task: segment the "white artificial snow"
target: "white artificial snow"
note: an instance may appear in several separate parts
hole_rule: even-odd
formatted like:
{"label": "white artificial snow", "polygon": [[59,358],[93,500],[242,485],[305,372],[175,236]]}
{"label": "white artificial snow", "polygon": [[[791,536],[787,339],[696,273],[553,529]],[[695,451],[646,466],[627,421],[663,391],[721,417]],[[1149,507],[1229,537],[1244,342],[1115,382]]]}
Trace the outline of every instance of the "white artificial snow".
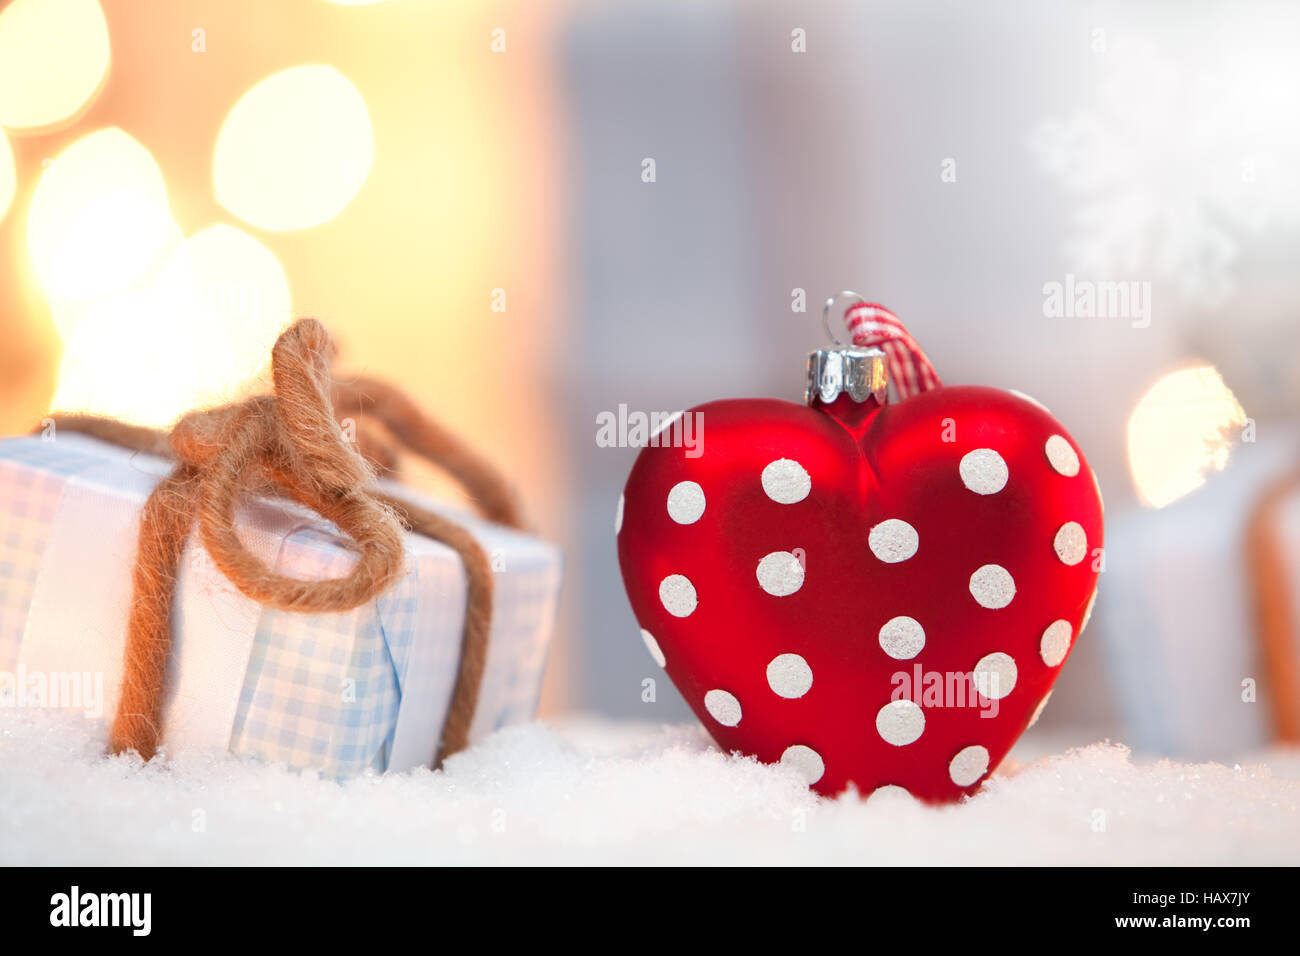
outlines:
{"label": "white artificial snow", "polygon": [[185,754],[143,765],[134,757],[104,757],[105,724],[52,713],[0,708],[0,864],[265,864],[608,863],[789,864],[1040,863],[1126,864],[1295,863],[1300,857],[1300,754],[1278,750],[1241,767],[1135,762],[1120,745],[1096,744],[1018,766],[1009,759],[976,796],[959,805],[930,809],[901,794],[823,800],[804,788],[800,765],[770,766],[717,752],[700,727],[574,722],[555,727],[537,723],[505,729],[448,762],[445,771],[361,777],[340,784],[223,753]]}

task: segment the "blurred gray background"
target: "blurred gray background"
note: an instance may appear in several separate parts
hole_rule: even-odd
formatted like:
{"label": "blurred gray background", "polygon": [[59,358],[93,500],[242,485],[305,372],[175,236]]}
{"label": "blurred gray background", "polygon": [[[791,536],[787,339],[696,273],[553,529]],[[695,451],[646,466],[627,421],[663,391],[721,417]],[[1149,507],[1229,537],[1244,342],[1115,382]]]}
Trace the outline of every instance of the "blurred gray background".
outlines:
{"label": "blurred gray background", "polygon": [[[650,720],[685,720],[690,712],[663,679],[655,705],[641,702],[640,679],[655,674],[623,594],[613,535],[614,507],[637,450],[596,447],[595,415],[619,407],[674,410],[719,397],[774,396],[800,400],[805,352],[821,344],[820,302],[837,289],[854,289],[898,312],[946,379],[1021,389],[1043,401],[1086,448],[1106,497],[1108,550],[1097,613],[1071,659],[1040,727],[1087,743],[1105,734],[1153,751],[1210,757],[1264,743],[1273,732],[1266,700],[1242,702],[1241,680],[1256,677],[1265,688],[1241,557],[1242,529],[1260,489],[1295,465],[1297,267],[1300,12],[1285,4],[1191,3],[712,2],[571,4],[555,39],[565,123],[566,330],[549,361],[575,495],[564,618],[552,672],[564,676],[563,706]],[[1140,503],[1126,445],[1127,421],[1145,393],[1164,374],[1201,363],[1215,366],[1259,429],[1202,488],[1159,509]],[[1150,282],[1152,310],[1148,328],[1122,318],[1047,318],[1043,286],[1070,273],[1084,279]],[[792,312],[793,290],[806,291],[807,312]],[[642,182],[644,159],[655,160],[655,182]]]}

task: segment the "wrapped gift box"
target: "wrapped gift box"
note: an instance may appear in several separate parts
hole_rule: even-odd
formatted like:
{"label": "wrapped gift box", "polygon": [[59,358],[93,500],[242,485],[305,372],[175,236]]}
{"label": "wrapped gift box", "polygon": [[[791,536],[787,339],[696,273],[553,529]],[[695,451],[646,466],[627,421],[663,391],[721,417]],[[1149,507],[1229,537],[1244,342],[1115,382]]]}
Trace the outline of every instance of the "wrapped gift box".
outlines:
{"label": "wrapped gift box", "polygon": [[[406,571],[396,585],[369,604],[344,613],[303,614],[267,608],[243,596],[224,578],[192,533],[182,559],[176,593],[163,748],[167,751],[215,746],[335,777],[429,765],[436,753],[458,666],[466,602],[466,579],[458,554],[438,541],[408,534]],[[60,433],[51,441],[37,436],[0,440],[0,671],[15,702],[71,706],[110,722],[117,704],[140,507],[170,464],[78,434]],[[402,486],[387,484],[384,489],[453,518],[469,529],[492,559],[496,586],[489,652],[470,740],[535,714],[560,583],[561,555],[549,543],[421,498]],[[282,574],[309,579],[342,577],[356,559],[345,538],[328,522],[290,502],[258,499],[240,508],[235,527],[247,547]],[[56,700],[58,688],[82,690],[82,701]]]}
{"label": "wrapped gift box", "polygon": [[[1227,470],[1210,473],[1203,488],[1161,509],[1118,507],[1111,512],[1107,529],[1107,569],[1098,590],[1094,629],[1104,646],[1113,690],[1125,725],[1125,742],[1142,752],[1195,760],[1232,760],[1275,740],[1275,695],[1282,690],[1257,636],[1256,589],[1246,548],[1249,520],[1266,490],[1300,461],[1300,433],[1284,422],[1260,422],[1269,440],[1235,446]],[[1277,514],[1279,542],[1294,557],[1282,574],[1300,566],[1300,530],[1285,507]],[[1300,571],[1292,580],[1300,595]],[[1290,653],[1300,653],[1298,638]]]}

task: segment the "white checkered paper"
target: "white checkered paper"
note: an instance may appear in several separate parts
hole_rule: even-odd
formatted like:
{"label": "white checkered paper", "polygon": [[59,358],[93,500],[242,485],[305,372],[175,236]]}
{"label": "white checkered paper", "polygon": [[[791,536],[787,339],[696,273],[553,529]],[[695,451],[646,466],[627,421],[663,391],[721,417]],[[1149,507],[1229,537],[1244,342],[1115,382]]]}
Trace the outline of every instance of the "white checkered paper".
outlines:
{"label": "white checkered paper", "polygon": [[[401,770],[429,763],[435,753],[459,663],[466,599],[466,578],[458,555],[444,544],[408,534],[406,572],[393,587],[368,605],[338,614],[300,614],[255,606],[223,579],[192,534],[182,564],[173,617],[174,641],[163,747],[171,752],[193,746],[215,746],[339,778],[368,771]],[[164,462],[65,432],[52,441],[33,436],[0,441],[0,672],[41,663],[114,673],[130,596],[135,520],[151,486],[166,469]],[[418,502],[464,524],[493,558],[496,590],[489,653],[471,740],[534,715],[560,586],[560,555],[553,545],[426,500]],[[242,540],[281,574],[310,579],[344,576],[356,558],[334,526],[292,503],[259,501],[241,509],[236,524]],[[106,721],[116,700],[116,679],[106,680]],[[388,485],[388,490],[412,497],[410,490]]]}

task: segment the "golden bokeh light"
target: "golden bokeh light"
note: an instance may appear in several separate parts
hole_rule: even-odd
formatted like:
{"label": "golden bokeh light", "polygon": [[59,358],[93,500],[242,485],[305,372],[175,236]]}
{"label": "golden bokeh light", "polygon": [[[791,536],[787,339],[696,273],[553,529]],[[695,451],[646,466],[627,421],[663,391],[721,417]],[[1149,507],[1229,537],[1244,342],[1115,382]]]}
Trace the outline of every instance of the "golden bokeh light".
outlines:
{"label": "golden bokeh light", "polygon": [[3,220],[14,197],[16,186],[16,173],[13,152],[7,137],[0,131],[0,220]]}
{"label": "golden bokeh light", "polygon": [[235,398],[249,377],[264,369],[272,343],[291,316],[289,285],[275,254],[254,238],[231,226],[219,225],[203,230],[179,245],[161,268],[136,287],[86,308],[74,321],[56,319],[64,333],[64,353],[53,407],[60,409],[88,411],[162,428],[187,411]]}
{"label": "golden bokeh light", "polygon": [[202,346],[201,366],[192,370],[193,391],[189,406],[209,404],[231,398],[230,388],[238,388],[267,365],[271,348],[282,329],[293,319],[289,284],[284,271],[274,253],[254,237],[229,225],[214,225],[187,239],[170,259],[157,281],[161,296],[175,309],[176,321],[194,329]]}
{"label": "golden bokeh light", "polygon": [[0,12],[0,125],[24,132],[45,132],[76,120],[92,103],[108,78],[110,47],[106,20],[97,0],[15,0]]}
{"label": "golden bokeh light", "polygon": [[1128,420],[1127,445],[1131,473],[1142,503],[1152,507],[1164,507],[1204,485],[1209,469],[1222,470],[1227,463],[1232,432],[1246,424],[1246,414],[1214,366],[1198,365],[1164,375],[1144,394]]}
{"label": "golden bokeh light", "polygon": [[117,294],[78,313],[75,321],[59,320],[61,310],[54,311],[65,343],[57,387],[51,406],[54,410],[87,412],[119,418],[138,424],[159,427],[170,424],[187,391],[179,373],[186,367],[175,327],[179,323],[168,302],[151,287],[139,292]]}
{"label": "golden bokeh light", "polygon": [[170,216],[163,174],[147,149],[119,128],[108,128],[89,134],[71,145],[48,166],[38,183],[31,202],[27,237],[32,266],[40,285],[51,299],[87,300],[122,290],[144,275],[179,238],[179,231]]}
{"label": "golden bokeh light", "polygon": [[214,185],[217,202],[247,223],[268,230],[293,230],[319,225],[335,217],[352,200],[370,173],[374,149],[370,116],[360,92],[342,73],[330,66],[310,65],[291,68],[266,78],[247,91],[232,108],[221,127],[214,153]]}

